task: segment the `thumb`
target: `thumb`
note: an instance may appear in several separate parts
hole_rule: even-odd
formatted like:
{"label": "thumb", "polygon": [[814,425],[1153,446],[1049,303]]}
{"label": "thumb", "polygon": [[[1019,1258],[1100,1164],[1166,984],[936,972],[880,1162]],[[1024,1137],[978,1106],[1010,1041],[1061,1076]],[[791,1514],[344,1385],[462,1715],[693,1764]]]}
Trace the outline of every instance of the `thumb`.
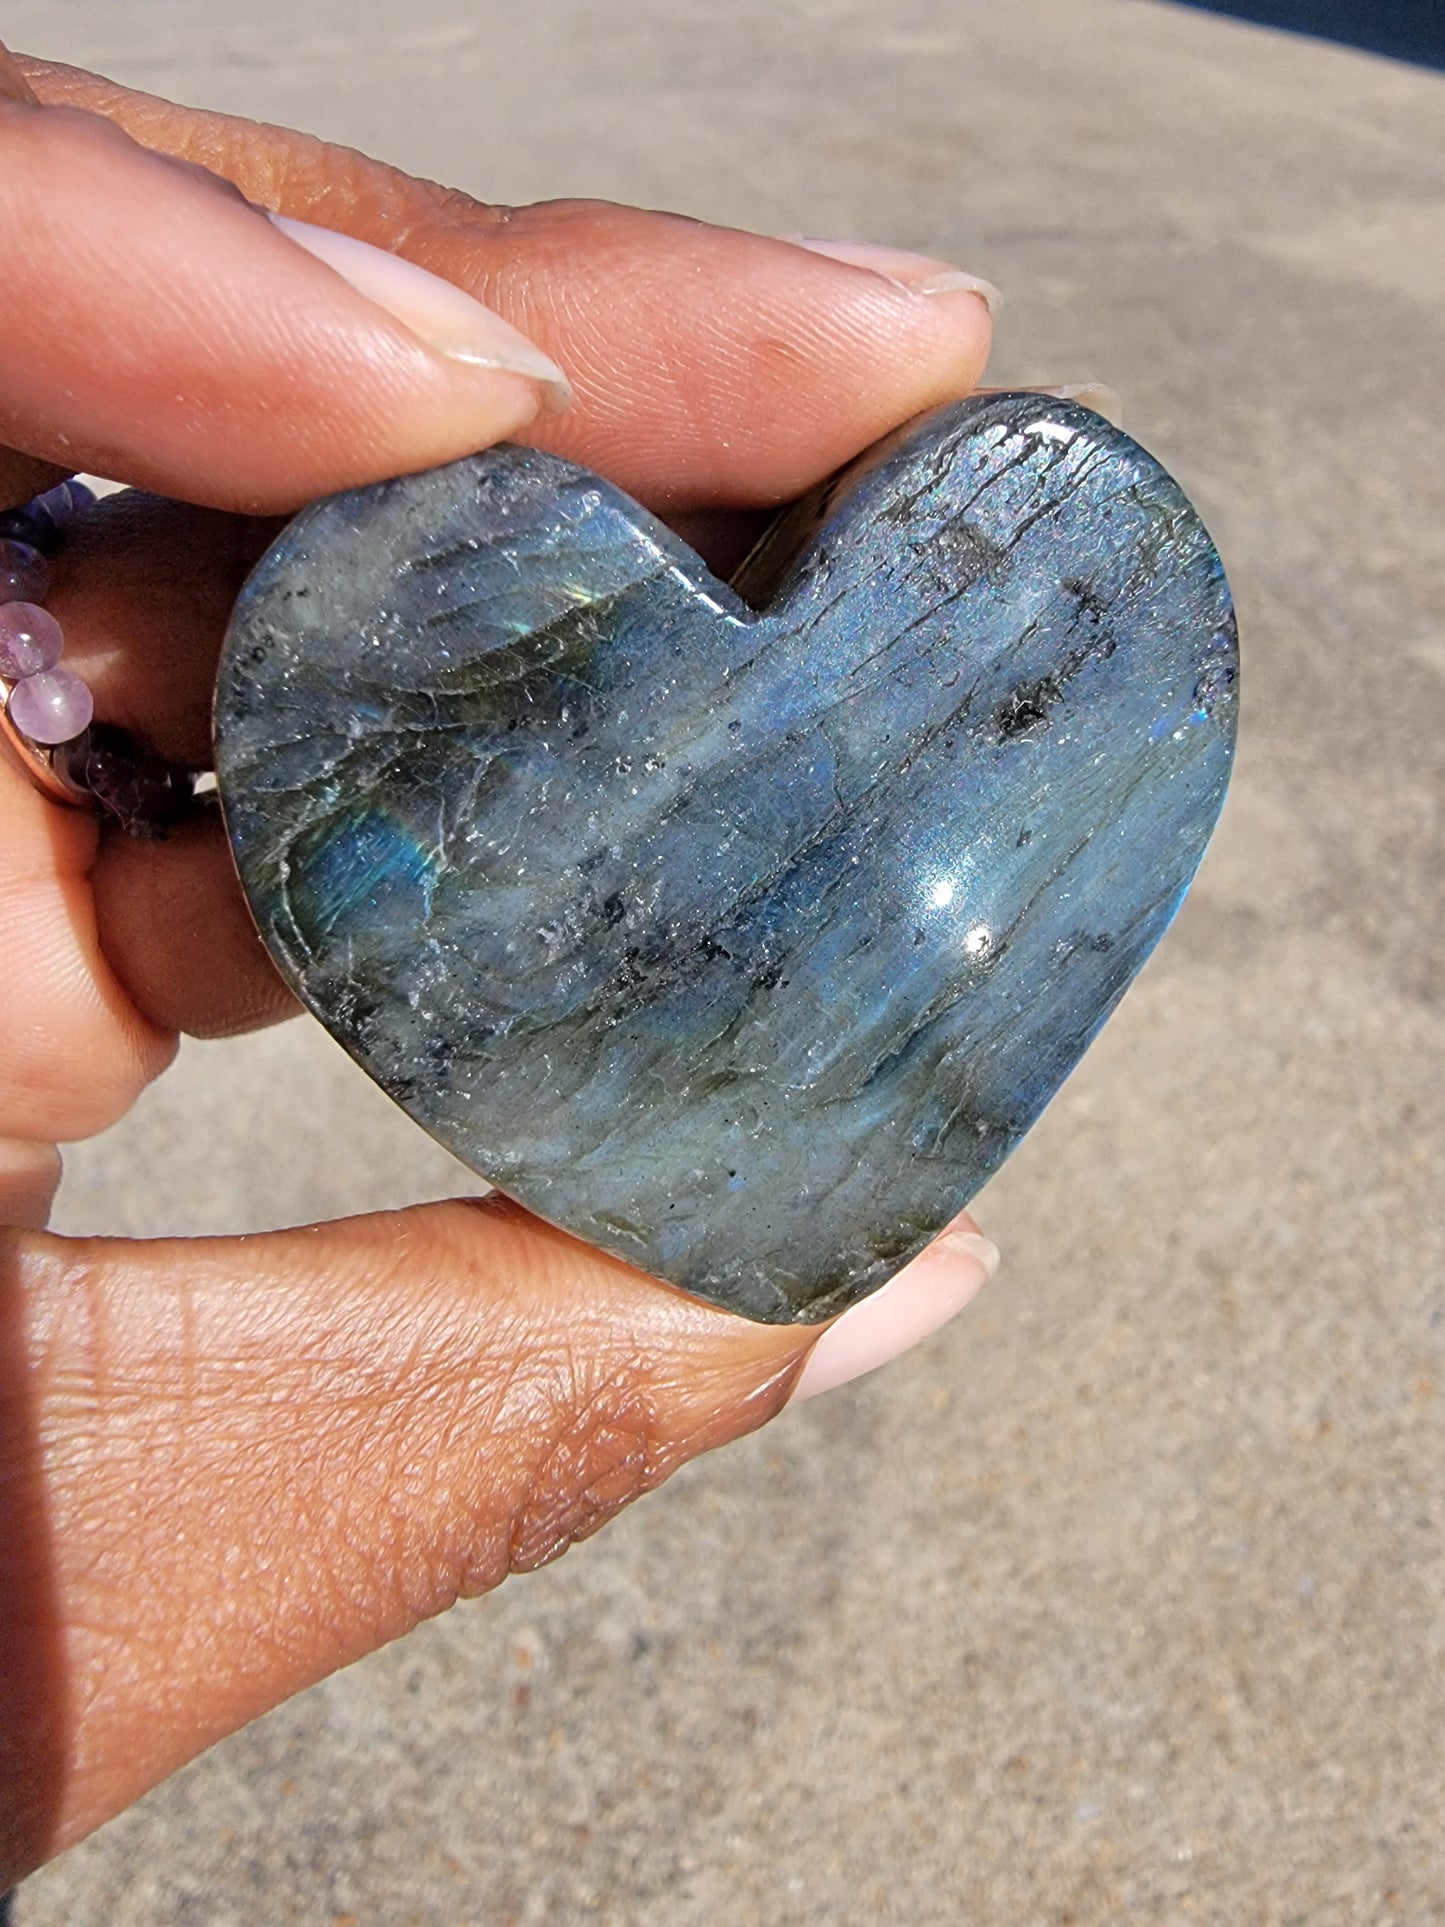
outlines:
{"label": "thumb", "polygon": [[[0,249],[6,264],[6,297],[0,305],[0,441],[29,457],[98,472],[209,506],[269,511],[290,508],[319,493],[452,459],[516,432],[568,393],[560,370],[509,323],[454,285],[385,251],[299,223],[274,220],[202,168],[150,152],[99,114],[0,96]],[[0,491],[13,498],[36,474],[11,455],[0,473]]]}
{"label": "thumb", "polygon": [[[0,1842],[0,1885],[80,1836],[222,1735],[454,1602],[552,1560],[695,1455],[759,1426],[788,1400],[818,1329],[753,1325],[670,1290],[492,1196],[249,1238],[139,1243],[9,1234],[0,1259],[0,1471],[0,1536],[9,1582],[0,1595],[0,1809],[24,1813],[20,1837]],[[916,1301],[930,1301],[938,1324],[984,1280],[974,1237],[949,1258],[943,1239],[858,1313],[894,1297],[895,1350],[921,1335]]]}

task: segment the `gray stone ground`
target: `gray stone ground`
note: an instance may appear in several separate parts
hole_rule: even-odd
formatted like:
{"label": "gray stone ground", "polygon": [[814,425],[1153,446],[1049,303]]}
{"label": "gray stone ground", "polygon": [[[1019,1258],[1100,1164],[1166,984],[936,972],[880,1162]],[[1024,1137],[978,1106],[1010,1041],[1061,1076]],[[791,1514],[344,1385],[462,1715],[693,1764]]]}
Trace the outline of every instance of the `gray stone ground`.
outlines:
{"label": "gray stone ground", "polygon": [[[19,1927],[632,1923],[1299,1923],[1301,1927],[1444,1920],[1442,1613],[1440,746],[1445,731],[1441,415],[1445,379],[1445,77],[1139,0],[749,0],[562,0],[211,6],[200,0],[10,0],[7,38],[196,101],[298,122],[503,199],[583,190],[772,230],[890,238],[958,260],[1006,288],[997,378],[1104,377],[1125,392],[1130,423],[1196,494],[1236,578],[1247,653],[1246,732],[1235,793],[1195,896],[1108,1033],[978,1208],[1008,1264],[990,1295],[924,1351],[685,1474],[559,1567],[452,1614],[221,1746],[21,1891]],[[446,1190],[450,1167],[308,1027],[195,1050],[120,1130],[72,1155],[60,1222],[141,1232],[276,1224]]]}

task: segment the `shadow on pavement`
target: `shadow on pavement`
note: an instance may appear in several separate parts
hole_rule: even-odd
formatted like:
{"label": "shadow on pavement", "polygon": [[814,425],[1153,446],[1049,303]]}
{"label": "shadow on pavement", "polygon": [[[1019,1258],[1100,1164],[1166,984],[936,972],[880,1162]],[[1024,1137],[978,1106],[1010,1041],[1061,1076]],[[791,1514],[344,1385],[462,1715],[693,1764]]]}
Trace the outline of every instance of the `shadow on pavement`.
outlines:
{"label": "shadow on pavement", "polygon": [[1178,4],[1234,17],[1277,29],[1333,40],[1402,60],[1445,70],[1445,0],[1177,0]]}

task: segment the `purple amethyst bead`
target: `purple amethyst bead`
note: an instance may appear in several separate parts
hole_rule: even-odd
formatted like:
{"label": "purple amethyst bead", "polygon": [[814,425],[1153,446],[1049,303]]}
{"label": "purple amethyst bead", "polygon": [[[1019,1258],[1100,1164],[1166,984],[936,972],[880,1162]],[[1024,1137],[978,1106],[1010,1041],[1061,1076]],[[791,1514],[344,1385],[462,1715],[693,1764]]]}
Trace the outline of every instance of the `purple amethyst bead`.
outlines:
{"label": "purple amethyst bead", "polygon": [[0,605],[17,602],[38,603],[43,601],[49,590],[49,572],[46,562],[38,550],[26,543],[0,538]]}
{"label": "purple amethyst bead", "polygon": [[51,746],[67,743],[84,732],[93,718],[93,701],[89,689],[79,677],[62,668],[51,668],[26,677],[15,684],[8,706],[9,718],[16,729],[37,744]]}
{"label": "purple amethyst bead", "polygon": [[182,819],[196,807],[191,773],[167,763],[115,726],[95,724],[80,738],[57,751],[54,760],[57,771],[132,836],[163,837],[168,826]]}
{"label": "purple amethyst bead", "polygon": [[35,497],[27,507],[31,512],[48,517],[57,530],[73,515],[76,506],[68,482],[63,482]]}
{"label": "purple amethyst bead", "polygon": [[17,600],[0,605],[0,677],[13,681],[53,669],[60,659],[63,643],[61,626],[48,611],[28,600]]}
{"label": "purple amethyst bead", "polygon": [[85,485],[66,481],[36,496],[20,508],[0,515],[0,539],[16,540],[40,549],[51,548],[77,510],[89,505],[95,498]]}
{"label": "purple amethyst bead", "polygon": [[0,514],[0,539],[11,540],[39,549],[44,547],[55,538],[55,525],[50,517],[35,514],[33,503],[21,508]]}

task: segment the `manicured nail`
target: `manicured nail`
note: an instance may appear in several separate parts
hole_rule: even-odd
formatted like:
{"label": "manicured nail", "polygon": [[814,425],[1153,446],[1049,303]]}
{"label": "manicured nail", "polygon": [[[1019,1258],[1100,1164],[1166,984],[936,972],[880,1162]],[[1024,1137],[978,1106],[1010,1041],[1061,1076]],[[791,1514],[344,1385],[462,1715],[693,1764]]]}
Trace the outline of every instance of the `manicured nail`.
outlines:
{"label": "manicured nail", "polygon": [[1088,382],[1076,384],[1026,385],[1011,387],[982,387],[971,392],[976,396],[985,397],[1009,394],[1029,394],[1069,400],[1098,414],[1116,427],[1122,427],[1123,403],[1118,391],[1103,383]]}
{"label": "manicured nail", "polygon": [[936,295],[967,291],[983,300],[991,316],[997,314],[1004,303],[1002,294],[992,283],[938,260],[881,244],[838,242],[801,236],[785,236],[792,244],[835,260],[867,270],[919,294]]}
{"label": "manicured nail", "polygon": [[566,408],[571,399],[571,388],[561,368],[517,329],[454,284],[398,256],[332,230],[271,213],[267,217],[283,235],[334,270],[363,295],[439,353],[454,360],[524,376],[540,385],[550,409]]}
{"label": "manicured nail", "polygon": [[884,1286],[844,1314],[824,1332],[805,1363],[790,1402],[800,1402],[872,1371],[918,1344],[963,1309],[996,1272],[999,1261],[998,1247],[981,1234],[963,1229],[946,1231]]}
{"label": "manicured nail", "polygon": [[1120,393],[1106,384],[1096,381],[1056,387],[1052,392],[1060,398],[1070,400],[1100,415],[1116,427],[1122,426],[1123,406]]}

